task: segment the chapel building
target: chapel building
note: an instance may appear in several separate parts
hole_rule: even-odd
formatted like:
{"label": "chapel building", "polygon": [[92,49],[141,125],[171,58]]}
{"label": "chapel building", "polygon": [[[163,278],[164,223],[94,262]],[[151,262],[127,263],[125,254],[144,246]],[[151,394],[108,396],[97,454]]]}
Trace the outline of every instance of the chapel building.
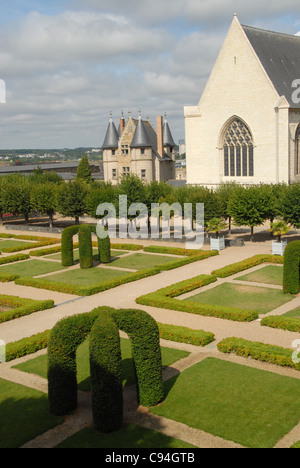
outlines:
{"label": "chapel building", "polygon": [[198,105],[184,108],[186,140],[187,184],[208,186],[215,188],[221,183],[234,181],[243,185],[266,183],[284,183],[289,184],[300,180],[300,90],[295,89],[296,85],[300,88],[300,37],[241,25],[235,14],[233,21]]}

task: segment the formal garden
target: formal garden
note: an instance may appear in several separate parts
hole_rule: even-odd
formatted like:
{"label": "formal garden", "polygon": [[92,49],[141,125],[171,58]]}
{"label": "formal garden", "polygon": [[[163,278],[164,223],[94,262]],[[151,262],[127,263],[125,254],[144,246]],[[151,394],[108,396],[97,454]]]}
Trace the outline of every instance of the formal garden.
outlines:
{"label": "formal garden", "polygon": [[[34,439],[46,433],[45,441],[53,440],[51,447],[158,448],[191,448],[209,446],[270,448],[280,446],[297,447],[300,406],[298,402],[300,362],[292,344],[298,340],[300,327],[299,276],[300,253],[297,230],[300,226],[299,185],[263,185],[244,188],[235,184],[223,184],[215,191],[201,187],[174,188],[165,183],[144,184],[133,176],[125,178],[116,186],[93,181],[89,171],[82,171],[74,181],[66,184],[55,174],[44,174],[37,170],[31,177],[9,176],[0,179],[0,210],[4,224],[0,232],[0,356],[0,397],[0,448],[12,448],[45,443],[44,439]],[[128,206],[136,202],[145,203],[150,214],[151,203],[186,204],[204,203],[206,234],[214,238],[230,237],[235,228],[243,227],[243,238],[253,248],[241,247],[236,261],[234,247],[226,247],[225,251],[210,249],[208,244],[201,249],[194,250],[159,242],[123,241],[97,236],[98,201],[112,203],[119,217],[119,195],[126,195]],[[72,433],[63,433],[66,421],[76,420],[77,413],[90,408],[90,420]],[[47,234],[16,234],[15,223],[28,227],[41,225],[49,228]],[[24,324],[26,329],[19,340],[6,340],[3,359],[2,334]],[[115,307],[115,303],[121,304],[124,285],[131,294],[123,299],[129,307]],[[255,229],[263,224],[269,225],[262,239]],[[54,226],[62,227],[62,235],[51,235]],[[46,325],[37,332],[33,332],[42,317]],[[70,303],[69,317],[58,315]],[[4,217],[8,213],[20,215],[17,221]],[[46,326],[53,314],[58,317],[54,325]],[[101,304],[104,291],[110,306]],[[82,408],[81,400],[88,401],[87,408]],[[84,216],[93,222],[81,221]],[[283,235],[289,242],[281,243]]]}
{"label": "formal garden", "polygon": [[[122,284],[136,284],[136,307],[129,309],[100,306],[82,314],[75,306],[71,317],[60,319],[53,328],[6,344],[6,363],[0,364],[7,367],[26,379],[35,376],[48,387],[44,391],[0,377],[1,447],[20,447],[46,432],[63,426],[66,415],[76,415],[79,394],[89,395],[92,417],[90,423],[55,445],[59,447],[190,448],[199,446],[186,436],[181,439],[164,433],[157,423],[151,428],[134,419],[128,422],[123,420],[126,403],[123,396],[135,389],[136,404],[146,409],[146,415],[199,431],[236,446],[272,448],[298,425],[300,414],[298,399],[300,384],[298,375],[300,364],[293,357],[292,341],[300,330],[299,277],[299,242],[289,242],[284,255],[258,254],[234,263],[228,261],[220,268],[201,275],[201,267],[223,254],[209,249],[192,251],[179,247],[168,247],[157,244],[144,246],[140,243],[120,244],[97,238],[94,226],[83,224],[66,229],[60,238],[1,234],[0,278],[5,292],[5,284],[43,290],[44,301],[2,294],[0,298],[0,324],[15,324],[20,318],[34,314],[45,314],[56,307],[50,293],[57,292],[86,300],[104,291],[117,291]],[[219,321],[233,325],[287,333],[291,336],[290,347],[285,347],[264,341],[250,340],[232,334],[218,341],[212,329]],[[137,282],[188,266],[200,273],[174,283],[140,296]],[[172,324],[172,317],[182,313],[200,319],[210,320],[211,328],[193,326],[185,319],[185,326]],[[148,312],[164,311],[169,318],[161,322],[154,319]]]}

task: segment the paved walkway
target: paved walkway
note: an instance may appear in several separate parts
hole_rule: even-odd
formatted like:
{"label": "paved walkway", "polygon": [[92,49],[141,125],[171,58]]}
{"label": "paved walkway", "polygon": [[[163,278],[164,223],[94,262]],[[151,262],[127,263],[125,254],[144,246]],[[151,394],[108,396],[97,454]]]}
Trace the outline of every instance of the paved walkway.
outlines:
{"label": "paved walkway", "polygon": [[[137,297],[177,282],[202,274],[210,274],[213,270],[261,253],[271,253],[271,242],[259,243],[248,243],[243,247],[229,247],[217,256],[131,283],[88,297],[80,297],[16,285],[12,283],[0,283],[0,293],[40,299],[54,299],[55,307],[49,310],[32,314],[13,321],[0,324],[0,338],[7,343],[21,339],[51,328],[61,319],[75,314],[87,312],[99,306],[109,306],[117,308],[130,308],[143,309],[152,315],[158,322],[180,325],[215,333],[215,342],[205,348],[201,348],[168,342],[163,342],[164,346],[177,347],[181,349],[188,349],[191,353],[189,357],[178,362],[164,372],[164,378],[169,377],[171,372],[178,372],[209,356],[216,356],[221,359],[230,360],[300,379],[299,373],[294,370],[257,362],[219,353],[216,346],[219,341],[227,337],[234,336],[290,348],[294,340],[299,339],[298,334],[261,326],[259,321],[248,323],[242,323],[138,305],[135,301]],[[135,398],[128,388],[125,393],[125,421],[135,422],[146,427],[156,428],[168,435],[187,441],[199,447],[238,447],[238,445],[174,422],[151,415],[143,408],[136,408]],[[72,416],[68,416],[65,423],[24,446],[26,447],[52,447],[77,430],[91,423],[91,413],[88,395],[80,394],[78,410]],[[47,383],[44,379],[11,369],[11,362],[0,365],[0,377],[47,392]],[[300,431],[298,426],[279,443],[278,447],[288,447],[293,443],[300,439]],[[300,295],[292,301],[274,312],[279,314],[286,310],[290,310],[300,305]],[[32,357],[21,358],[21,362]]]}

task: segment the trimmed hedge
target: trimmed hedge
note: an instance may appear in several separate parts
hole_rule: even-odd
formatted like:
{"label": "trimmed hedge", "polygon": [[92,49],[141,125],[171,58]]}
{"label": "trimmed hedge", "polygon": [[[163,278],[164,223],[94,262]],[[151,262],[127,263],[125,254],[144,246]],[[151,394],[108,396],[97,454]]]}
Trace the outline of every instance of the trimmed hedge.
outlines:
{"label": "trimmed hedge", "polygon": [[69,266],[73,266],[74,261],[73,248],[73,236],[77,234],[79,229],[79,226],[71,226],[69,227],[64,229],[62,233],[61,242],[61,254],[62,266],[68,267]]}
{"label": "trimmed hedge", "polygon": [[256,255],[252,257],[236,263],[228,265],[220,269],[212,271],[211,274],[221,278],[224,278],[240,272],[254,267],[263,263],[270,263],[283,264],[283,258],[279,256],[267,255],[261,255]]}
{"label": "trimmed hedge", "polygon": [[6,363],[16,359],[27,355],[32,354],[42,349],[47,348],[48,344],[49,337],[52,330],[46,330],[46,331],[33,335],[30,337],[19,340],[15,342],[8,343],[6,346]]}
{"label": "trimmed hedge", "polygon": [[241,309],[230,307],[226,307],[214,305],[202,304],[197,302],[177,300],[175,298],[189,292],[217,281],[216,276],[210,275],[200,275],[200,276],[180,282],[152,293],[142,296],[136,299],[137,303],[149,306],[184,312],[236,321],[244,322],[245,321],[249,322],[258,318],[258,314],[256,311],[252,311],[245,309]]}
{"label": "trimmed hedge", "polygon": [[0,323],[8,321],[27,315],[29,315],[35,312],[49,309],[54,307],[54,300],[43,300],[41,301],[21,298],[16,296],[0,295],[0,306],[11,307],[11,310],[0,312]]}
{"label": "trimmed hedge", "polygon": [[300,319],[292,317],[284,316],[268,316],[263,318],[261,322],[261,326],[267,326],[272,328],[276,328],[293,332],[300,332]]}
{"label": "trimmed hedge", "polygon": [[300,276],[299,272],[300,262],[300,241],[293,241],[287,245],[284,254],[283,282],[283,289],[284,293],[294,294],[298,294],[300,289]]}
{"label": "trimmed hedge", "polygon": [[248,358],[249,357],[259,361],[266,362],[285,367],[289,367],[300,371],[300,364],[294,363],[292,359],[293,351],[290,349],[284,348],[277,346],[256,342],[249,341],[239,338],[233,337],[231,338],[227,338],[221,341],[217,346],[219,350],[224,353],[233,353],[239,356]]}
{"label": "trimmed hedge", "polygon": [[57,323],[51,332],[48,345],[48,395],[50,412],[56,415],[62,415],[73,411],[77,406],[76,355],[76,349],[90,333],[90,359],[92,398],[93,418],[96,429],[105,432],[112,432],[122,425],[123,411],[121,350],[120,345],[119,329],[127,333],[132,343],[132,352],[137,378],[138,397],[140,404],[152,406],[159,403],[164,397],[164,389],[162,379],[162,369],[158,327],[154,319],[144,311],[134,310],[117,310],[106,307],[101,307],[89,313],[81,314],[64,319]]}
{"label": "trimmed hedge", "polygon": [[91,235],[91,228],[87,225],[81,225],[78,231],[79,249],[79,253],[80,269],[88,269],[93,267],[93,251]]}
{"label": "trimmed hedge", "polygon": [[215,337],[213,333],[202,331],[204,330],[197,330],[186,328],[186,327],[170,325],[158,323],[159,331],[160,338],[166,340],[189,344],[196,346],[204,347],[210,343],[214,341]]}
{"label": "trimmed hedge", "polygon": [[18,235],[8,234],[2,233],[4,234],[0,234],[0,238],[11,239],[28,240],[35,241],[35,243],[30,243],[22,245],[24,246],[19,246],[8,248],[6,248],[2,249],[2,252],[9,253],[11,253],[30,249],[35,248],[37,248],[49,245],[60,243],[60,240],[52,238],[41,237],[37,236],[23,235]]}
{"label": "trimmed hedge", "polygon": [[[0,259],[0,265],[2,265],[16,262],[26,260],[30,258],[30,256],[26,254],[16,254],[18,255],[4,257]],[[2,273],[0,268],[0,282],[10,282],[14,281],[19,278],[19,275],[15,274]]]}
{"label": "trimmed hedge", "polygon": [[51,331],[48,343],[48,393],[49,407],[51,414],[60,415],[66,414],[76,409],[77,405],[77,390],[76,367],[76,351],[78,347],[86,338],[89,334],[94,323],[99,316],[100,310],[98,309],[89,313],[79,314],[63,319],[56,324]]}
{"label": "trimmed hedge", "polygon": [[109,289],[117,287],[117,286],[155,275],[163,271],[166,271],[180,267],[193,262],[200,261],[211,256],[218,255],[218,252],[206,252],[204,251],[192,257],[189,257],[178,260],[149,269],[141,270],[112,280],[106,281],[93,285],[84,287],[57,282],[49,281],[45,278],[22,277],[15,280],[16,284],[28,286],[54,291],[62,292],[67,294],[71,294],[79,296],[90,296]]}

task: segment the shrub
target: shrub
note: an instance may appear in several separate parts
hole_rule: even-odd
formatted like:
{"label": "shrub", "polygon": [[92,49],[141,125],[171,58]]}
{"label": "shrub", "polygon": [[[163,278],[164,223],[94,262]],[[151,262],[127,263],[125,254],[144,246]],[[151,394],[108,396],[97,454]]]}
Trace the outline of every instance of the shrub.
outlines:
{"label": "shrub", "polygon": [[300,241],[295,241],[288,244],[285,250],[284,255],[283,281],[283,292],[291,294],[298,294],[300,287],[300,277],[299,273],[300,259]]}
{"label": "shrub", "polygon": [[74,261],[73,250],[73,236],[77,234],[78,232],[79,226],[71,226],[69,227],[64,229],[62,233],[61,244],[61,252],[62,266],[73,266]]}
{"label": "shrub", "polygon": [[228,265],[224,267],[217,270],[212,271],[212,275],[222,278],[224,278],[232,275],[261,264],[264,263],[275,263],[282,264],[283,262],[282,257],[270,255],[266,255],[260,254],[262,255],[256,255],[252,257],[236,263]]}
{"label": "shrub", "polygon": [[89,334],[93,325],[99,314],[99,310],[77,315],[63,319],[56,324],[53,328],[50,335],[48,345],[48,394],[50,413],[57,415],[62,415],[73,411],[77,406],[77,390],[76,367],[76,351],[78,347],[86,338]]}
{"label": "shrub", "polygon": [[0,314],[0,323],[8,321],[27,315],[31,314],[35,312],[44,310],[52,308],[54,305],[54,300],[48,300],[40,301],[34,300],[21,298],[14,296],[0,295],[0,306],[10,307],[11,309]]}
{"label": "shrub", "polygon": [[78,233],[79,245],[79,249],[80,269],[88,269],[93,267],[93,252],[91,234],[91,230],[89,226],[85,224],[80,226]]}
{"label": "shrub", "polygon": [[293,351],[289,349],[271,345],[258,342],[254,342],[234,337],[230,338],[227,338],[218,343],[217,348],[224,353],[234,353],[239,356],[248,357],[264,362],[269,362],[281,366],[290,367],[300,371],[300,365],[292,361]]}
{"label": "shrub", "polygon": [[164,324],[158,323],[159,329],[159,334],[161,339],[183,343],[191,344],[191,345],[204,347],[205,346],[212,342],[215,338],[213,333],[202,331],[204,330],[197,330],[191,329],[184,327]]}
{"label": "shrub", "polygon": [[15,342],[8,343],[6,346],[6,362],[8,362],[16,359],[36,352],[42,349],[45,349],[48,345],[48,341],[51,331],[50,329],[45,331],[37,334],[27,338],[24,338]]}
{"label": "shrub", "polygon": [[48,346],[48,393],[50,412],[56,415],[62,415],[74,410],[77,406],[76,355],[76,349],[90,333],[90,360],[93,416],[96,429],[106,432],[110,432],[119,428],[122,423],[123,412],[121,351],[120,347],[119,328],[128,334],[132,344],[132,353],[136,372],[139,402],[144,405],[156,405],[164,398],[164,389],[162,379],[162,369],[158,327],[153,318],[144,311],[134,310],[116,310],[106,307],[102,307],[87,313],[74,316],[61,320],[53,329],[50,335]]}
{"label": "shrub", "polygon": [[268,316],[263,318],[261,322],[261,326],[267,326],[273,328],[277,328],[290,331],[299,333],[300,331],[300,319],[294,317],[282,316]]}
{"label": "shrub", "polygon": [[200,275],[200,276],[187,280],[183,281],[136,299],[137,303],[149,306],[185,312],[236,321],[252,321],[258,318],[258,312],[249,310],[214,305],[202,304],[197,302],[176,300],[175,298],[183,294],[194,290],[209,284],[217,280],[216,276],[212,275]]}

